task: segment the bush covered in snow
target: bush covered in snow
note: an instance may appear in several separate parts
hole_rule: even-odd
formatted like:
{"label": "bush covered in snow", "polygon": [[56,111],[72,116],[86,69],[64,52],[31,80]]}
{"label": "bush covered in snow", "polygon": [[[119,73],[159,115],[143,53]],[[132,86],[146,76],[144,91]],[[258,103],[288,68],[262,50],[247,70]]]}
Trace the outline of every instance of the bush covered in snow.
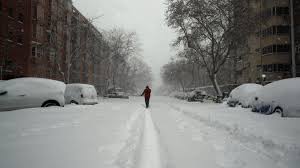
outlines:
{"label": "bush covered in snow", "polygon": [[178,99],[185,100],[188,98],[188,93],[180,91],[175,91],[177,92],[173,92],[169,95],[172,97],[174,97]]}

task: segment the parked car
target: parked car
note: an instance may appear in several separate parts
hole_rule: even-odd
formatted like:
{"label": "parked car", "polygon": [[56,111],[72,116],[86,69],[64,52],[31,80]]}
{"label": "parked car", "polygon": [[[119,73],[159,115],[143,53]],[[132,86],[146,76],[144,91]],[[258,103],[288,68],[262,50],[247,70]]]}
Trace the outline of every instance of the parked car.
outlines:
{"label": "parked car", "polygon": [[190,102],[194,102],[196,101],[203,102],[204,98],[208,95],[207,94],[205,91],[199,90],[195,90],[191,92],[188,94],[188,96],[187,100]]}
{"label": "parked car", "polygon": [[48,79],[38,78],[16,78],[18,79],[13,79],[5,81],[0,82],[0,111],[4,111],[20,109],[25,108],[41,107],[58,106],[64,106],[65,104],[64,94],[66,85],[62,82]]}
{"label": "parked car", "polygon": [[240,105],[244,108],[248,108],[251,107],[251,102],[254,98],[257,91],[258,93],[262,88],[263,86],[258,84],[250,83],[246,84],[243,84],[232,90],[227,101],[228,106],[233,107],[237,107],[235,106]]}
{"label": "parked car", "polygon": [[218,103],[223,103],[223,94],[222,96],[218,95],[220,96],[214,96],[213,98],[213,102]]}
{"label": "parked car", "polygon": [[83,105],[93,105],[98,103],[97,92],[94,86],[93,85],[83,84],[67,84],[66,86],[65,97],[66,103],[69,104],[71,103]]}
{"label": "parked car", "polygon": [[277,81],[264,86],[261,92],[254,97],[252,104],[252,111],[267,114],[271,114],[276,112],[281,114],[282,117],[300,117],[300,78],[292,78],[290,79],[286,79]]}
{"label": "parked car", "polygon": [[116,98],[129,99],[129,96],[124,92],[123,91],[121,88],[112,88],[110,89],[109,89],[107,93],[104,97],[111,98]]}

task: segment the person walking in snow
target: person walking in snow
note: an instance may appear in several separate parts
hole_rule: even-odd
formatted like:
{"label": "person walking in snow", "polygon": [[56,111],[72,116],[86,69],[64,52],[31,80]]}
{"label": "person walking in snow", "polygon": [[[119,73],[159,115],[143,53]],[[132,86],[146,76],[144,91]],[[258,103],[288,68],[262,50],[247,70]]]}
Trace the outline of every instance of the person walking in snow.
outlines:
{"label": "person walking in snow", "polygon": [[142,96],[144,96],[145,100],[146,108],[150,107],[149,106],[149,103],[151,95],[151,90],[148,85],[147,87],[146,85],[146,87],[141,95]]}

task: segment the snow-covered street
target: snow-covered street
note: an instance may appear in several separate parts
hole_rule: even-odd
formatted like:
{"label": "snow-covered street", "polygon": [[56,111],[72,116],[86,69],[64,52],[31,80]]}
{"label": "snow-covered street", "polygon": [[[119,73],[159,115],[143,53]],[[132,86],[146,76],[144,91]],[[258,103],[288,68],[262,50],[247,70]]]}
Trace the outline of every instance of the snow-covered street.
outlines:
{"label": "snow-covered street", "polygon": [[283,167],[299,167],[300,161],[300,123],[298,118],[282,118],[276,114],[268,116],[250,112],[250,109],[230,108],[223,104],[203,103],[191,103],[166,97],[152,97],[149,109],[145,109],[142,97],[132,97],[128,99],[101,99],[99,104],[91,106],[68,105],[64,107],[58,107],[27,109],[0,113],[0,167],[11,168],[29,167],[34,168],[60,167],[71,168],[93,167],[122,168],[173,168],[178,167],[197,168],[201,167],[212,168],[218,167],[223,168],[258,167]]}

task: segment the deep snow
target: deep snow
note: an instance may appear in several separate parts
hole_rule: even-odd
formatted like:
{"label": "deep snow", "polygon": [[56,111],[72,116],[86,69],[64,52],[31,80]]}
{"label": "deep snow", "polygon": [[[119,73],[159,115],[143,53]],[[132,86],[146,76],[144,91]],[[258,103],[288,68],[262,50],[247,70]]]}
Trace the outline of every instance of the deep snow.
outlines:
{"label": "deep snow", "polygon": [[71,168],[91,167],[126,168],[142,168],[187,167],[191,168],[196,167],[222,167],[226,168],[239,167],[267,167],[297,167],[300,163],[300,123],[298,118],[281,118],[277,115],[268,116],[252,113],[249,109],[235,108],[230,108],[223,104],[201,103],[190,103],[166,97],[153,97],[149,109],[145,109],[142,97],[126,99],[110,99],[100,100],[99,104],[91,106],[85,106],[69,105],[63,108],[58,107],[27,109],[0,113],[0,167],[11,168],[29,167],[34,168],[60,167]]}

